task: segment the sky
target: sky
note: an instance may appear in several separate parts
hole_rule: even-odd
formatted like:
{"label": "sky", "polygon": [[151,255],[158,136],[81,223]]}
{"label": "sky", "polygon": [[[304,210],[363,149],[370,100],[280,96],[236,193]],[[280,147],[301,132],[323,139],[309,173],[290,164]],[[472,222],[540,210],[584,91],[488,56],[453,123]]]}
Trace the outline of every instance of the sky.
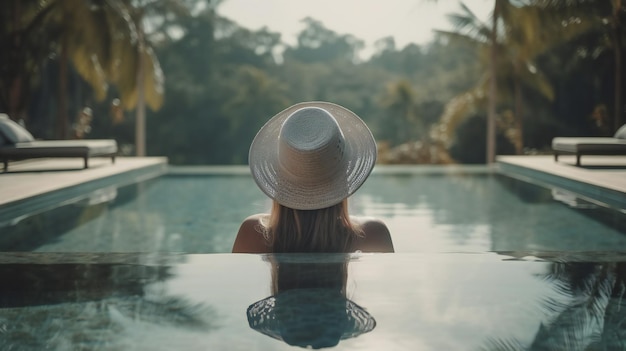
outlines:
{"label": "sky", "polygon": [[[304,27],[301,20],[308,16],[320,21],[328,28],[340,34],[351,34],[366,42],[365,56],[372,52],[374,41],[392,35],[395,39],[397,48],[401,49],[409,43],[424,44],[433,39],[433,29],[450,29],[450,25],[446,17],[448,13],[459,12],[459,1],[453,0],[328,0],[225,0],[218,8],[218,13],[236,22],[241,26],[255,31],[265,26],[272,31],[281,33],[282,40],[289,44],[295,44],[297,35]],[[465,0],[464,3],[481,18],[487,18],[492,6],[492,0]]]}

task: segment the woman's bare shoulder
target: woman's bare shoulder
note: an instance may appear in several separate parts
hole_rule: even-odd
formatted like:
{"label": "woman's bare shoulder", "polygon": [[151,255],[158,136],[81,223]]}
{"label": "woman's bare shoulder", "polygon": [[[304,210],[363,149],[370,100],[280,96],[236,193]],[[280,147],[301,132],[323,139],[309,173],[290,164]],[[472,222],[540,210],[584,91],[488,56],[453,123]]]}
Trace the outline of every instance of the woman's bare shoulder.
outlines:
{"label": "woman's bare shoulder", "polygon": [[232,251],[234,253],[266,253],[270,252],[266,239],[261,229],[262,225],[261,220],[268,214],[256,214],[246,218],[241,224],[234,243]]}
{"label": "woman's bare shoulder", "polygon": [[363,232],[363,237],[359,238],[355,241],[355,250],[359,250],[365,252],[394,252],[393,241],[392,243],[391,235],[385,223],[379,219],[371,217],[351,217],[351,219],[354,223],[358,224]]}

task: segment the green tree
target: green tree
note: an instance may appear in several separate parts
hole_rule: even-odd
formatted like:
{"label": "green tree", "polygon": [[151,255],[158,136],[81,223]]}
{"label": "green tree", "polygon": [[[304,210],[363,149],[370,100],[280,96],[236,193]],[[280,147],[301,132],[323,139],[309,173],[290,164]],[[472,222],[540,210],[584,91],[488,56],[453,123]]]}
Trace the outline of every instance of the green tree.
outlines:
{"label": "green tree", "polygon": [[[218,29],[219,20],[213,8],[209,8],[188,18],[179,18],[176,24],[182,36],[165,40],[156,47],[164,72],[168,78],[165,82],[166,94],[163,107],[159,110],[150,113],[149,117],[152,122],[147,125],[147,149],[149,154],[168,156],[169,163],[176,164],[226,163],[226,152],[213,156],[210,150],[218,149],[221,141],[218,132],[225,124],[219,111],[219,72],[217,64],[221,52],[225,50],[220,48],[221,44],[215,38],[215,33]],[[224,159],[216,157],[224,155]]]}
{"label": "green tree", "polygon": [[136,29],[136,41],[135,60],[128,60],[129,64],[134,66],[136,75],[127,75],[128,79],[134,78],[134,84],[123,85],[123,87],[129,86],[133,87],[128,96],[127,107],[135,107],[135,146],[137,156],[146,156],[146,138],[145,134],[146,126],[145,108],[146,104],[153,109],[159,109],[162,103],[163,87],[163,75],[157,59],[151,47],[150,36],[146,27],[155,22],[161,24],[169,22],[168,17],[182,16],[187,17],[195,3],[190,3],[185,6],[185,2],[173,0],[162,1],[156,0],[120,0],[127,1],[126,6],[129,10],[131,19]]}
{"label": "green tree", "polygon": [[395,142],[400,143],[415,139],[423,141],[427,137],[423,122],[419,115],[417,100],[417,95],[410,82],[406,80],[400,80],[400,81],[389,83],[385,93],[382,97],[381,103],[387,114],[388,123],[396,127],[395,133],[396,137]]}
{"label": "green tree", "polygon": [[305,28],[299,33],[297,39],[298,43],[296,47],[289,47],[285,50],[284,55],[285,60],[296,60],[307,63],[320,62],[328,62],[338,60],[343,60],[349,62],[358,62],[358,52],[364,47],[363,41],[349,34],[344,35],[340,35],[324,26],[323,23],[310,17],[301,20],[305,23]]}
{"label": "green tree", "polygon": [[93,3],[77,0],[50,0],[41,2],[16,0],[3,2],[3,6],[14,16],[11,25],[3,27],[3,42],[12,43],[5,54],[0,54],[0,62],[9,63],[2,65],[4,71],[15,71],[2,83],[3,99],[13,116],[24,116],[27,103],[20,101],[25,99],[28,92],[24,87],[31,87],[36,84],[36,75],[25,73],[30,71],[37,73],[50,57],[56,60],[59,66],[59,84],[57,104],[58,108],[57,119],[58,137],[65,138],[68,133],[67,89],[68,65],[70,61],[74,69],[90,86],[96,99],[105,99],[110,83],[114,84],[121,95],[122,102],[126,108],[132,108],[136,103],[137,80],[127,78],[134,77],[137,63],[144,60],[147,70],[145,82],[148,93],[147,103],[153,108],[158,108],[162,102],[162,75],[155,57],[148,50],[142,55],[138,55],[137,29],[130,16],[130,5],[123,0],[115,0]]}
{"label": "green tree", "polygon": [[491,25],[484,23],[463,4],[463,13],[450,15],[450,18],[459,30],[455,32],[439,32],[452,40],[460,40],[472,43],[482,52],[482,57],[488,57],[486,73],[474,88],[461,94],[450,102],[442,119],[440,131],[445,134],[444,139],[449,139],[460,121],[474,111],[487,108],[487,162],[492,162],[495,154],[494,146],[496,126],[495,112],[497,106],[511,105],[515,122],[506,133],[515,145],[518,154],[522,153],[524,142],[523,132],[524,104],[523,92],[528,91],[539,94],[549,101],[555,97],[550,83],[533,62],[538,55],[557,43],[577,35],[584,31],[584,26],[575,23],[569,26],[563,26],[553,13],[545,12],[538,6],[515,6],[510,1],[496,0]]}
{"label": "green tree", "polygon": [[624,24],[626,17],[626,3],[622,0],[593,0],[559,1],[533,0],[532,2],[538,5],[546,12],[559,14],[563,24],[570,24],[574,21],[583,25],[584,32],[590,34],[595,38],[593,46],[580,49],[594,52],[595,60],[601,60],[599,53],[606,51],[612,52],[613,57],[613,73],[611,77],[613,81],[613,109],[612,114],[613,126],[613,132],[619,128],[624,122],[623,91],[624,74],[623,69],[623,51],[626,28]]}
{"label": "green tree", "polygon": [[0,53],[0,111],[6,112],[14,119],[28,119],[26,112],[30,90],[38,77],[40,64],[53,49],[42,28],[42,24],[52,8],[50,6],[39,9],[34,1],[6,1],[0,2],[0,44],[3,49]]}
{"label": "green tree", "polygon": [[247,159],[247,149],[258,128],[269,118],[292,102],[285,96],[286,89],[273,73],[277,68],[273,59],[273,53],[279,44],[278,35],[267,30],[251,31],[239,27],[233,22],[218,16],[214,8],[209,8],[179,22],[183,35],[158,47],[158,53],[168,78],[166,82],[167,95],[163,108],[151,114],[154,123],[148,126],[148,148],[151,154],[166,155],[172,164],[222,164],[245,163]]}
{"label": "green tree", "polygon": [[289,106],[290,102],[286,97],[286,88],[282,83],[272,78],[266,73],[260,69],[245,65],[239,66],[234,78],[229,83],[227,96],[222,105],[222,112],[224,116],[228,116],[228,129],[223,131],[225,139],[231,140],[232,163],[245,164],[247,160],[249,146],[257,132],[266,121],[278,112]]}
{"label": "green tree", "polygon": [[80,0],[68,0],[66,1],[51,1],[48,6],[55,6],[45,24],[49,30],[57,31],[58,35],[51,38],[57,42],[57,49],[59,69],[59,87],[57,125],[59,138],[68,138],[68,132],[67,83],[68,75],[67,66],[70,61],[80,76],[90,84],[97,100],[103,100],[107,95],[109,81],[115,84],[121,93],[124,106],[129,107],[133,105],[133,100],[137,89],[136,84],[129,84],[127,78],[136,69],[135,62],[146,59],[152,73],[146,83],[152,88],[150,102],[155,109],[161,105],[162,95],[160,78],[161,74],[155,57],[143,57],[135,50],[137,31],[135,25],[130,21],[128,9],[122,2],[117,1],[104,2],[99,6],[92,6],[88,3]]}

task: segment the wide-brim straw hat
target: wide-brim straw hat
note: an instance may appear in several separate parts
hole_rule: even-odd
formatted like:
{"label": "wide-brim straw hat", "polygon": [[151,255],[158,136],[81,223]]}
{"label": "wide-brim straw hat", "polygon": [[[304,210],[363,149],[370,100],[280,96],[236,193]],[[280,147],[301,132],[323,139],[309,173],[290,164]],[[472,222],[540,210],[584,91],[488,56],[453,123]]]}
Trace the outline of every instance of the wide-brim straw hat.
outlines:
{"label": "wide-brim straw hat", "polygon": [[376,325],[375,319],[363,308],[333,289],[294,289],[285,291],[256,302],[248,307],[247,312],[248,323],[251,328],[261,333],[294,346],[316,349],[335,346],[342,340],[358,336],[374,329]]}
{"label": "wide-brim straw hat", "polygon": [[327,102],[314,101],[296,104],[282,111],[270,119],[258,132],[251,145],[249,155],[249,165],[255,182],[265,194],[282,205],[293,209],[310,210],[325,208],[338,204],[358,190],[368,177],[376,163],[377,151],[375,140],[367,125],[353,112],[339,105]]}

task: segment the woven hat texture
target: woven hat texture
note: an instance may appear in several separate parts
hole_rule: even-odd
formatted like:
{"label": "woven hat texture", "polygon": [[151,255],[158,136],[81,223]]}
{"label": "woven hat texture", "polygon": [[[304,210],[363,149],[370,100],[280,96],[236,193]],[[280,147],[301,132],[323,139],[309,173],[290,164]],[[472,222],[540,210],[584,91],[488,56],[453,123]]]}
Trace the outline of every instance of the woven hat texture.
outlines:
{"label": "woven hat texture", "polygon": [[270,119],[258,132],[251,145],[249,155],[249,165],[255,182],[265,194],[282,205],[293,209],[308,210],[325,208],[337,204],[354,193],[365,181],[373,169],[377,154],[376,143],[369,128],[355,113],[339,105],[327,102],[304,102],[289,107]]}

